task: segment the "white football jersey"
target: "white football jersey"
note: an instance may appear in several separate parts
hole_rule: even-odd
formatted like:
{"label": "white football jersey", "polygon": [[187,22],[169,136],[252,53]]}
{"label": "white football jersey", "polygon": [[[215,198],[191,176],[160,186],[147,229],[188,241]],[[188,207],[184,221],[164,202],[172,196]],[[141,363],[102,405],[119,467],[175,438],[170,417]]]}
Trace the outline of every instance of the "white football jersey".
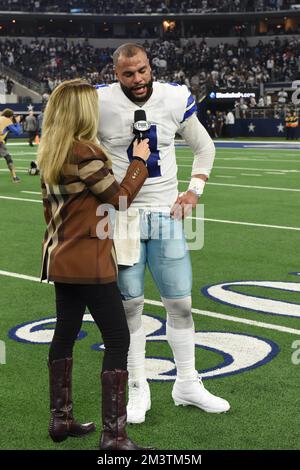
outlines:
{"label": "white football jersey", "polygon": [[132,146],[134,138],[133,132],[134,112],[140,109],[145,111],[147,121],[152,125],[147,133],[151,154],[147,162],[149,176],[133,202],[132,206],[152,209],[166,207],[172,207],[178,195],[177,166],[175,152],[175,134],[183,122],[191,116],[197,109],[194,99],[185,85],[154,82],[152,95],[141,107],[128,99],[121,89],[119,82],[108,85],[101,85],[97,87],[99,98],[100,119],[99,130],[99,137],[101,145],[111,158],[114,174],[119,183],[124,177],[132,156]]}

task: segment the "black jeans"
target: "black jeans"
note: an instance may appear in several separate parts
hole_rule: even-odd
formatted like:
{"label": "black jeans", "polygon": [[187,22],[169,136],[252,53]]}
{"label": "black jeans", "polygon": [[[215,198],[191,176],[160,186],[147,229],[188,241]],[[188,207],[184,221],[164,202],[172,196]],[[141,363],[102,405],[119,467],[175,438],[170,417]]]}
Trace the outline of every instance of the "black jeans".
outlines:
{"label": "black jeans", "polygon": [[49,356],[49,361],[70,357],[72,357],[73,346],[81,328],[83,316],[87,307],[101,333],[105,348],[103,364],[102,370],[127,369],[127,356],[129,347],[130,337],[127,323],[120,293],[118,288],[116,282],[104,284],[87,285],[55,283],[57,321],[54,336],[50,347]]}

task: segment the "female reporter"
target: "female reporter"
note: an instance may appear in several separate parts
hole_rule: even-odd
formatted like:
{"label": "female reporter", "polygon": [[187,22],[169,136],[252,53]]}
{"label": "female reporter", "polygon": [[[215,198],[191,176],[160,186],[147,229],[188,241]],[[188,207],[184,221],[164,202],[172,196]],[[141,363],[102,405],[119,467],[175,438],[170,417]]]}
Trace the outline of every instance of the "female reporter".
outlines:
{"label": "female reporter", "polygon": [[107,211],[103,217],[96,216],[99,205],[106,203],[118,208],[119,196],[126,196],[128,207],[140,189],[148,175],[145,163],[150,153],[147,139],[134,146],[134,157],[122,182],[118,184],[113,175],[110,161],[101,148],[97,139],[98,119],[98,98],[95,88],[81,79],[62,82],[52,93],[45,110],[42,136],[38,152],[38,164],[41,172],[44,213],[47,227],[43,243],[42,279],[54,282],[57,314],[56,326],[49,353],[50,402],[51,414],[49,432],[52,439],[57,442],[65,440],[68,436],[81,437],[95,430],[94,423],[81,424],[73,417],[72,396],[72,354],[74,343],[80,330],[84,313],[87,306],[101,333],[105,347],[101,377],[102,385],[102,413],[103,427],[100,443],[100,449],[136,450],[141,448],[128,438],[125,430],[126,420],[125,392],[127,383],[127,354],[129,346],[129,333],[120,294],[116,283],[117,269],[115,254],[112,238],[98,233],[96,227],[100,220],[102,227],[108,219]]}

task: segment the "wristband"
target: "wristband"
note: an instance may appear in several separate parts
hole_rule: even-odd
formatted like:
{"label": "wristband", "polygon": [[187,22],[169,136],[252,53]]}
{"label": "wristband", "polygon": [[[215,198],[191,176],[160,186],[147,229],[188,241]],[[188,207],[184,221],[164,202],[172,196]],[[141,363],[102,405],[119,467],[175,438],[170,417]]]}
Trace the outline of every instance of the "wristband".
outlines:
{"label": "wristband", "polygon": [[205,184],[205,181],[199,178],[193,177],[192,176],[188,189],[188,191],[190,191],[197,195],[199,198],[203,193],[204,188]]}

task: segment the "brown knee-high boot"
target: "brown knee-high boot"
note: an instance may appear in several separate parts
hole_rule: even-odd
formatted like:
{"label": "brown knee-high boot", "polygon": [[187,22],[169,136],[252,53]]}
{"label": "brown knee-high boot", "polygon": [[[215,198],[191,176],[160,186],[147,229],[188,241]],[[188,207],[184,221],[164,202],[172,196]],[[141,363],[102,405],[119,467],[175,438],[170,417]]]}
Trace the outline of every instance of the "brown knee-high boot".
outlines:
{"label": "brown knee-high boot", "polygon": [[101,373],[102,391],[102,420],[103,428],[100,440],[100,449],[109,450],[149,450],[152,448],[140,447],[128,438],[125,428],[127,419],[126,408],[126,387],[128,380],[128,371],[116,369],[111,371],[107,370]]}
{"label": "brown knee-high boot", "polygon": [[81,424],[76,421],[73,416],[72,391],[72,366],[73,362],[72,358],[64,358],[66,359],[61,359],[48,362],[49,371],[50,393],[50,403],[51,415],[49,427],[49,434],[53,441],[58,442],[64,441],[68,436],[77,437],[82,437],[95,430],[95,425],[92,423]]}

